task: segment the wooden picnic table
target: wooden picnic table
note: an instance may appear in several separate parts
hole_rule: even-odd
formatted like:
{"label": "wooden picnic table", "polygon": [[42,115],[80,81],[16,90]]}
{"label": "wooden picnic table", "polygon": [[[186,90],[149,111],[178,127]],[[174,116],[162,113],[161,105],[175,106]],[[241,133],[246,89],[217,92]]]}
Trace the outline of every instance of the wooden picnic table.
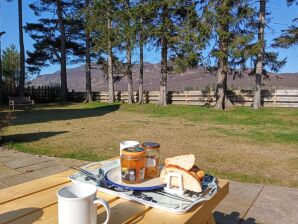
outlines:
{"label": "wooden picnic table", "polygon": [[[20,224],[43,223],[53,224],[58,223],[57,202],[57,198],[56,194],[57,190],[66,185],[72,184],[68,176],[74,173],[74,170],[69,170],[57,174],[7,188],[0,190],[0,224]],[[218,183],[220,190],[209,200],[196,206],[188,212],[181,215],[177,215],[137,203],[125,200],[118,197],[100,192],[98,192],[98,196],[109,202],[111,209],[111,219],[109,223],[152,223],[156,224],[161,223],[167,224],[178,223],[214,224],[215,222],[212,213],[213,209],[220,203],[228,193],[229,189],[229,182],[220,178]],[[98,223],[102,223],[105,219],[105,210],[99,206],[97,211],[98,213]]]}

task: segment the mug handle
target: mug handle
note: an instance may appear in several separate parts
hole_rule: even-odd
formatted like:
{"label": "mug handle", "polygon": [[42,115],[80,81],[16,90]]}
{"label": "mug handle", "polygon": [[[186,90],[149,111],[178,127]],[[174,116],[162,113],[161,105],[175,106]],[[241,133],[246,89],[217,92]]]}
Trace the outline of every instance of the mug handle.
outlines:
{"label": "mug handle", "polygon": [[92,202],[95,204],[99,204],[103,206],[106,210],[107,212],[107,216],[105,222],[102,224],[107,224],[109,222],[110,218],[110,212],[111,214],[110,208],[107,202],[102,199],[98,198],[97,198]]}

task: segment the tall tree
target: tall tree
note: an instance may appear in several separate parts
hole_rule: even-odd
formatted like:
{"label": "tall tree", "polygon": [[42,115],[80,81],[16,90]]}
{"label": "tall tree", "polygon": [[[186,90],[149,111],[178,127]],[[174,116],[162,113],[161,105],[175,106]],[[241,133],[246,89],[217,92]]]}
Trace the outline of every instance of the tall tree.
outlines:
{"label": "tall tree", "polygon": [[258,19],[257,26],[257,32],[258,34],[257,39],[257,43],[254,44],[256,52],[256,56],[253,60],[255,65],[255,67],[253,71],[255,76],[254,94],[253,103],[253,109],[260,109],[262,106],[261,98],[262,84],[262,79],[264,74],[267,73],[266,68],[267,67],[274,72],[278,72],[282,68],[286,62],[286,59],[278,60],[278,52],[270,52],[266,49],[265,30],[268,25],[266,21],[266,15],[270,14],[267,9],[267,0],[260,0],[259,3]]}
{"label": "tall tree", "polygon": [[20,96],[24,96],[25,80],[25,53],[24,46],[23,31],[23,27],[22,4],[22,0],[18,0],[18,12],[19,30],[19,36],[20,54],[20,73],[19,90],[19,94]]}
{"label": "tall tree", "polygon": [[133,17],[132,19],[132,15],[131,6],[130,0],[125,0],[125,12],[126,16],[125,23],[125,27],[126,45],[126,75],[128,82],[128,103],[131,104],[132,104],[134,100],[133,92],[133,88],[132,69],[132,29],[131,25]]}
{"label": "tall tree", "polygon": [[[161,73],[160,88],[160,92],[159,105],[163,106],[168,104],[167,103],[167,86],[168,66],[168,43],[167,34],[166,32],[162,32],[160,41],[161,47]],[[169,20],[168,5],[165,1],[162,7],[162,11],[161,28],[166,30],[167,32],[167,24],[169,24]]]}
{"label": "tall tree", "polygon": [[[144,26],[143,19],[143,15],[140,15],[139,20],[140,27],[139,32],[139,50],[140,64],[139,75],[138,82],[139,80],[138,89],[138,95],[139,99],[138,102],[139,104],[143,104],[144,100],[143,98],[143,94],[144,90],[143,91],[144,70],[144,37],[143,24]],[[143,5],[143,1],[141,0],[141,8]]]}
{"label": "tall tree", "polygon": [[[72,6],[71,1],[53,0],[40,0],[28,5],[32,9],[36,16],[40,17],[37,23],[27,23],[25,29],[29,34],[31,38],[36,41],[33,45],[34,49],[32,52],[27,52],[28,56],[27,61],[29,72],[34,73],[39,72],[41,68],[53,63],[60,63],[61,90],[61,97],[62,101],[67,101],[67,72],[66,67],[67,63],[77,62],[83,53],[82,44],[76,40],[78,40],[78,34],[81,34],[77,30],[81,21],[75,19],[69,13]],[[48,18],[48,15],[42,18],[43,14],[51,13],[53,14],[52,18]]]}
{"label": "tall tree", "polygon": [[202,12],[206,20],[210,25],[209,32],[207,28],[207,33],[210,32],[211,38],[210,39],[215,42],[214,47],[213,46],[207,58],[211,57],[215,59],[215,65],[212,64],[212,60],[208,60],[208,65],[217,70],[216,97],[216,101],[215,108],[218,109],[223,110],[231,106],[232,104],[227,95],[227,91],[228,87],[227,82],[228,74],[232,73],[236,68],[245,64],[251,54],[251,48],[253,37],[253,29],[251,25],[251,21],[254,17],[254,12],[249,1],[243,0],[210,0],[208,1],[202,1],[203,3]]}
{"label": "tall tree", "polygon": [[108,63],[108,76],[109,84],[108,82],[109,96],[109,103],[114,103],[115,101],[114,87],[113,72],[113,55],[112,36],[112,13],[111,0],[106,0],[107,4],[107,37]]}
{"label": "tall tree", "polygon": [[92,9],[90,10],[91,16],[90,20],[88,22],[88,28],[92,31],[91,35],[93,44],[92,48],[98,55],[98,63],[102,65],[104,70],[107,74],[109,97],[109,103],[115,103],[114,82],[118,80],[118,77],[114,75],[117,66],[118,60],[113,53],[119,48],[120,40],[123,38],[120,38],[119,17],[119,1],[115,0],[106,0],[102,1],[98,0],[94,0],[93,3]]}
{"label": "tall tree", "polygon": [[60,38],[61,55],[60,56],[60,63],[61,71],[60,69],[61,75],[61,97],[62,101],[67,101],[67,80],[66,55],[66,37],[64,21],[63,16],[63,6],[61,0],[57,0],[56,2],[57,8],[57,12],[59,28],[61,37]]}
{"label": "tall tree", "polygon": [[85,102],[88,103],[93,101],[92,96],[92,88],[91,69],[91,32],[88,26],[88,22],[90,19],[90,10],[92,6],[90,0],[85,0],[85,1],[82,6],[86,8],[84,16],[86,18],[82,18],[85,22],[84,21],[85,35],[85,65],[86,87]]}
{"label": "tall tree", "polygon": [[253,108],[256,109],[260,109],[261,107],[261,93],[262,83],[263,65],[264,59],[265,45],[264,34],[266,23],[265,17],[266,15],[266,0],[260,0],[259,13],[258,34],[259,49],[260,49],[258,54],[257,55],[257,59],[255,71],[256,71],[255,76],[255,86],[254,91]]}
{"label": "tall tree", "polygon": [[[20,96],[24,96],[25,86],[25,80],[26,76],[25,72],[25,51],[24,47],[23,28],[23,19],[22,0],[18,0],[18,20],[19,38],[20,57],[20,64],[19,62],[20,71],[19,90],[19,94]],[[9,2],[14,1],[12,0],[6,0]]]}
{"label": "tall tree", "polygon": [[223,0],[219,4],[217,8],[218,24],[216,31],[218,35],[218,68],[217,72],[216,95],[216,103],[215,107],[218,109],[224,109],[230,106],[231,103],[227,96],[227,77],[229,69],[228,61],[229,43],[231,37],[230,30],[231,16],[232,18],[231,11],[232,6],[231,1],[227,1]]}
{"label": "tall tree", "polygon": [[[153,40],[155,46],[161,49],[161,68],[160,91],[159,105],[163,106],[167,105],[167,83],[168,75],[171,71],[175,69],[175,66],[181,66],[177,63],[176,65],[177,59],[182,59],[179,51],[181,44],[181,42],[183,46],[185,36],[184,35],[189,33],[191,34],[193,33],[189,26],[186,26],[190,23],[186,22],[194,18],[188,15],[193,15],[192,11],[193,12],[196,6],[196,1],[187,0],[187,1],[180,0],[178,1],[173,1],[164,0],[160,1],[152,1],[151,3],[155,14],[150,25],[154,28],[150,32],[150,39]],[[188,57],[188,56],[192,54],[184,54],[182,57],[187,58],[186,62],[188,63]],[[197,25],[197,21],[195,20],[194,24]],[[169,65],[169,58],[172,61]],[[189,50],[192,52],[192,49]],[[181,60],[177,60],[181,62]],[[185,65],[186,67],[189,65]]]}
{"label": "tall tree", "polygon": [[150,0],[139,0],[138,3],[135,8],[135,15],[136,31],[137,31],[136,35],[138,39],[137,41],[139,45],[139,62],[138,85],[138,103],[141,104],[143,103],[144,81],[144,47],[148,41],[148,34],[152,31],[151,22],[154,17],[154,11],[152,8],[152,4],[150,4]]}

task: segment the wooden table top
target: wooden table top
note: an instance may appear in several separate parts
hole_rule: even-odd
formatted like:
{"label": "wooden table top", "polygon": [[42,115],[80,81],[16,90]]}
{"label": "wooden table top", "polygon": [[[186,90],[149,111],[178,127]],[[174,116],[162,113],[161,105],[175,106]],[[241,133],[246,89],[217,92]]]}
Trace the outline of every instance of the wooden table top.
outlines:
{"label": "wooden table top", "polygon": [[[57,190],[66,185],[72,184],[68,177],[76,171],[69,170],[57,174],[32,181],[0,190],[0,224],[20,224],[43,223],[53,224],[58,223],[57,208],[57,198],[56,194]],[[229,188],[229,182],[226,180],[219,179],[219,183],[220,190],[209,200],[195,207],[190,211],[182,215],[177,215],[122,199],[118,197],[98,192],[98,196],[109,202],[112,211],[110,223],[165,223],[198,223],[214,223],[212,211],[221,200],[228,194]],[[102,223],[105,219],[105,210],[99,206],[98,209],[98,223]]]}

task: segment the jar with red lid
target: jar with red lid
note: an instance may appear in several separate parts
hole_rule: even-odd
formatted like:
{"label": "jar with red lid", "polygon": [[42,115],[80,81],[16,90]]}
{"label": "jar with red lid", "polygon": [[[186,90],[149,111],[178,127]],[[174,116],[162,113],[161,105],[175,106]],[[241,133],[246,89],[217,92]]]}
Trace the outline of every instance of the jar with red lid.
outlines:
{"label": "jar with red lid", "polygon": [[145,178],[147,179],[154,178],[159,176],[159,168],[160,150],[160,144],[152,142],[144,142],[142,145],[142,146],[145,150],[146,154],[146,161]]}

